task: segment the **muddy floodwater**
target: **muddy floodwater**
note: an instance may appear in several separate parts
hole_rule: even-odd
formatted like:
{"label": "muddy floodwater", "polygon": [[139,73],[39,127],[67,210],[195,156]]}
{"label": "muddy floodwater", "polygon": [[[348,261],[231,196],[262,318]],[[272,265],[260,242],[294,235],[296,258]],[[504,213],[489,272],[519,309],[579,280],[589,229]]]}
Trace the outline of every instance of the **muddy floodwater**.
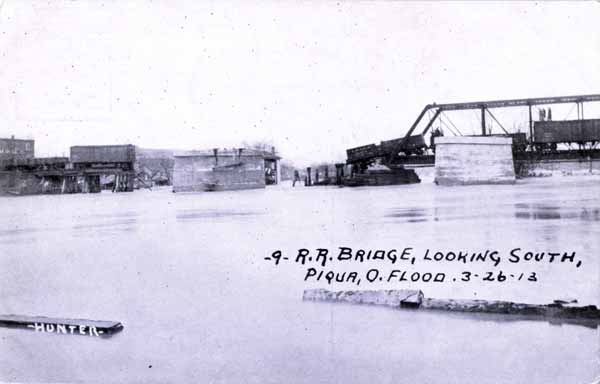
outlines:
{"label": "muddy floodwater", "polygon": [[[599,304],[600,210],[600,178],[576,176],[519,180],[515,186],[438,187],[429,181],[417,185],[363,188],[276,186],[260,190],[196,194],[172,194],[169,189],[115,193],[0,198],[0,313],[121,321],[125,329],[109,339],[0,328],[0,382],[80,382],[351,383],[592,383],[600,374],[598,330],[584,326],[525,320],[506,321],[506,317],[472,316],[301,301],[303,288],[350,289],[421,289],[427,297],[508,300],[530,303],[548,303],[561,298],[577,298],[581,304]],[[411,248],[416,263],[357,262],[317,266],[317,270],[355,271],[362,276],[373,267],[387,278],[369,283],[304,281],[307,267],[294,262],[298,248],[329,249],[334,258],[340,247],[367,251]],[[432,254],[494,252],[504,259],[499,263],[420,260],[427,249]],[[444,282],[386,280],[393,269],[445,274]],[[506,259],[513,250],[522,259],[526,253],[547,253],[543,261],[528,260],[512,263]],[[548,262],[548,253],[576,254],[575,262]],[[277,265],[265,258],[278,249],[289,258]],[[496,279],[500,270],[507,278],[503,281],[482,279],[490,271]],[[469,281],[461,281],[465,272],[471,273]]]}

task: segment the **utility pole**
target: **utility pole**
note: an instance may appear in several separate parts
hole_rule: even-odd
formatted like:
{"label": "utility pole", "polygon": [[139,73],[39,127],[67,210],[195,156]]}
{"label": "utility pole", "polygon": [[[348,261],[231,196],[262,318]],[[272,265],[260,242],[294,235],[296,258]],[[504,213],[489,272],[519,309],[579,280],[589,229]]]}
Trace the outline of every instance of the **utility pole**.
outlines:
{"label": "utility pole", "polygon": [[532,106],[533,105],[529,104],[529,138],[530,142],[533,142],[533,125],[532,110]]}
{"label": "utility pole", "polygon": [[484,106],[482,106],[481,109],[481,119],[482,135],[484,136],[487,134],[486,131],[485,111],[486,110]]}

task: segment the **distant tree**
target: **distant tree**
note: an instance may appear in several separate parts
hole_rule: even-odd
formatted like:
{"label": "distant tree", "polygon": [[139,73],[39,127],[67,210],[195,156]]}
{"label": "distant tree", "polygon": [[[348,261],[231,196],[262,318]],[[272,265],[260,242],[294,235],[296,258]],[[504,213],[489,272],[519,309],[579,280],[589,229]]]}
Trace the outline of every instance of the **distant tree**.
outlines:
{"label": "distant tree", "polygon": [[160,167],[162,168],[162,172],[167,181],[167,185],[172,185],[172,174],[174,167],[174,159],[170,158],[165,158],[160,160]]}
{"label": "distant tree", "polygon": [[267,152],[273,152],[273,151],[275,147],[273,143],[272,142],[264,141],[252,141],[254,142],[243,141],[242,143],[242,147],[244,148]]}

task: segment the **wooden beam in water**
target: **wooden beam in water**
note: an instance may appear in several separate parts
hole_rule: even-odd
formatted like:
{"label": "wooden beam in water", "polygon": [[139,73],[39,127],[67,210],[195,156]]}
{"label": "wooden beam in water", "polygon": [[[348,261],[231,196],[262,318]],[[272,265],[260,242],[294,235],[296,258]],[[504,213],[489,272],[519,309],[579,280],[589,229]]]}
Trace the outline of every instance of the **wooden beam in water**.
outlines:
{"label": "wooden beam in water", "polygon": [[28,329],[37,332],[76,335],[98,337],[109,337],[123,330],[123,326],[120,322],[112,321],[102,321],[82,319],[75,319],[53,318],[38,316],[0,315],[0,327]]}
{"label": "wooden beam in water", "polygon": [[485,314],[506,317],[505,320],[515,319],[544,320],[553,323],[564,323],[580,325],[596,329],[600,324],[600,310],[594,305],[577,305],[576,300],[569,302],[562,300],[556,300],[549,304],[529,304],[495,300],[461,300],[426,298],[420,290],[384,290],[330,291],[323,289],[306,289],[303,294],[303,300],[310,301],[344,302],[354,304],[364,304],[379,305],[397,308],[412,308],[422,310],[445,312],[454,312],[472,314]]}

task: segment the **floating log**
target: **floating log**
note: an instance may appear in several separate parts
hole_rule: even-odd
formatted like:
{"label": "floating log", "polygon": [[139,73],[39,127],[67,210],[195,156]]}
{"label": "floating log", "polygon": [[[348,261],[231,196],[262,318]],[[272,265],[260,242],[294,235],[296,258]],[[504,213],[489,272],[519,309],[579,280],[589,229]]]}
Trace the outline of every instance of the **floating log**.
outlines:
{"label": "floating log", "polygon": [[53,318],[38,316],[0,315],[0,326],[10,328],[19,328],[31,330],[37,332],[76,335],[98,337],[109,337],[123,330],[123,326],[120,322],[110,321],[103,321],[80,319],[71,319]]}
{"label": "floating log", "polygon": [[426,309],[440,310],[460,312],[479,312],[501,314],[532,315],[545,317],[562,318],[600,319],[600,312],[595,305],[582,306],[564,305],[555,302],[551,304],[531,304],[517,303],[505,301],[483,300],[444,300],[428,298],[421,303],[421,308]]}
{"label": "floating log", "polygon": [[413,308],[418,309],[470,313],[480,313],[524,316],[530,318],[556,319],[575,320],[565,322],[578,323],[585,323],[585,325],[592,325],[595,329],[600,323],[600,310],[594,305],[581,306],[576,304],[576,300],[556,300],[549,304],[530,304],[491,300],[461,300],[426,298],[421,290],[415,290],[337,291],[330,291],[323,289],[304,290],[303,300],[345,302],[355,304],[369,304],[387,306],[397,308]]}
{"label": "floating log", "polygon": [[423,293],[419,290],[387,290],[343,291],[335,292],[322,289],[316,289],[314,290],[305,290],[303,296],[303,300],[328,301],[335,301],[346,302],[354,304],[367,304],[380,305],[405,308],[418,308],[424,297]]}

